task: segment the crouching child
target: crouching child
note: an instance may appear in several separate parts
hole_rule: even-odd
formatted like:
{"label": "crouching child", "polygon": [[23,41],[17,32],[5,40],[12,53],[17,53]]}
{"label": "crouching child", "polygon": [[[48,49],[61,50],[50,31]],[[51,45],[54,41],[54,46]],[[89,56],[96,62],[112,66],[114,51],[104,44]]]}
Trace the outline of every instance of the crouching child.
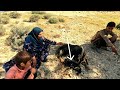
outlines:
{"label": "crouching child", "polygon": [[36,73],[36,69],[34,67],[33,69],[31,65],[32,61],[32,57],[28,52],[24,51],[21,51],[17,53],[14,58],[15,64],[7,71],[5,75],[5,79],[34,79],[34,74]]}

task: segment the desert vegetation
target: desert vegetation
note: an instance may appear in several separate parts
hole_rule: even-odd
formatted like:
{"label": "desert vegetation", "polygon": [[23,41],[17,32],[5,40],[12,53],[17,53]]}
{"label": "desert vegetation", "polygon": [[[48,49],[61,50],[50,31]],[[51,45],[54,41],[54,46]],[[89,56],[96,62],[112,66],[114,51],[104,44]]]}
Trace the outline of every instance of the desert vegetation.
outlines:
{"label": "desert vegetation", "polygon": [[60,42],[59,41],[67,43],[67,37],[69,41],[69,43],[73,44],[82,45],[85,49],[87,52],[88,61],[91,68],[91,70],[87,72],[83,69],[85,68],[83,67],[82,71],[83,70],[81,74],[77,76],[71,69],[67,69],[59,64],[59,61],[54,54],[56,49],[59,46],[51,46],[50,54],[48,58],[48,62],[42,64],[39,70],[42,73],[36,78],[41,79],[47,78],[50,79],[101,79],[119,79],[120,77],[120,57],[116,55],[109,51],[100,50],[101,54],[96,52],[90,48],[90,42],[91,38],[97,31],[105,28],[107,23],[113,20],[116,24],[116,29],[115,27],[114,31],[118,36],[118,40],[115,44],[117,47],[119,54],[120,52],[120,23],[119,19],[120,15],[120,12],[116,11],[109,12],[107,11],[8,11],[4,12],[0,12],[0,64],[0,78],[3,78],[5,73],[2,67],[2,64],[7,61],[14,56],[17,52],[17,51],[21,50],[26,36],[32,29],[32,28],[37,26],[40,27],[44,30],[45,36],[45,37],[55,41]]}

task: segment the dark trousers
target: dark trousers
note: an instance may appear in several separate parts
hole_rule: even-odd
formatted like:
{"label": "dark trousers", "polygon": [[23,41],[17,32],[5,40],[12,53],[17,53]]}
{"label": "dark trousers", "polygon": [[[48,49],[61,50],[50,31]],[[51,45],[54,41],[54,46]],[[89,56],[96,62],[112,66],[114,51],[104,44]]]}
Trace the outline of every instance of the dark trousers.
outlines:
{"label": "dark trousers", "polygon": [[[108,47],[108,46],[104,39],[102,38],[100,39],[99,39],[94,42],[93,43],[94,46],[98,48],[104,47]],[[108,39],[112,42],[110,43],[115,43],[116,39],[117,38],[112,37]]]}

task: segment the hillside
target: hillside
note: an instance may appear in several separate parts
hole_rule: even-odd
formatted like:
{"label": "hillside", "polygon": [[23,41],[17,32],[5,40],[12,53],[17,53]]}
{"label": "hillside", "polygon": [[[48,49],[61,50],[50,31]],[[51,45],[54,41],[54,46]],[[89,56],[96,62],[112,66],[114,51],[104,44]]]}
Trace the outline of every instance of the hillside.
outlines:
{"label": "hillside", "polygon": [[[0,12],[0,17],[4,16],[9,17],[9,23],[7,24],[0,24],[1,25],[5,28],[5,35],[1,36],[0,37],[0,78],[3,78],[5,73],[1,66],[2,66],[3,63],[7,61],[14,56],[17,52],[10,49],[12,48],[4,43],[8,36],[9,38],[11,28],[15,26],[29,26],[31,31],[33,27],[37,26],[41,27],[44,31],[45,32],[45,36],[50,39],[59,42],[59,41],[66,42],[68,36],[69,42],[69,43],[73,44],[82,45],[85,49],[87,53],[88,60],[91,70],[87,72],[83,69],[85,68],[81,66],[82,68],[82,72],[80,75],[76,76],[75,72],[70,69],[61,66],[58,60],[54,54],[55,51],[58,46],[51,46],[51,49],[50,54],[48,58],[48,62],[42,64],[39,71],[42,73],[41,76],[36,77],[39,79],[39,78],[44,79],[44,78],[51,79],[119,79],[120,77],[120,56],[115,55],[111,52],[110,51],[100,50],[100,53],[97,52],[91,49],[90,44],[91,37],[99,30],[105,28],[107,23],[111,21],[117,22],[115,23],[119,25],[120,21],[119,23],[120,12],[116,11],[112,12],[102,11],[46,11],[46,15],[51,15],[51,17],[60,18],[64,19],[64,22],[59,22],[55,24],[52,24],[48,23],[48,19],[45,19],[41,18],[36,22],[28,22],[29,18],[32,14],[31,11],[27,12],[23,11],[25,12],[17,12],[21,14],[22,15],[18,18],[11,18],[8,16],[10,12]],[[120,30],[114,28],[114,32],[119,36],[118,40],[115,44],[117,47],[119,54],[120,52]],[[44,14],[43,14],[36,14],[43,18]]]}

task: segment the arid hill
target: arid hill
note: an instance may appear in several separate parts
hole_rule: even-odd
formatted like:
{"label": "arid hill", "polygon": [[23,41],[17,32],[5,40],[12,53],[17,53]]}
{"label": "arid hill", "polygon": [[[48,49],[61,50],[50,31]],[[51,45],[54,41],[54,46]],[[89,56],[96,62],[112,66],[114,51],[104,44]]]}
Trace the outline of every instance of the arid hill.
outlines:
{"label": "arid hill", "polygon": [[[105,28],[107,23],[111,21],[115,21],[117,26],[120,22],[119,20],[120,14],[120,12],[116,11],[88,11],[43,11],[38,13],[34,12],[30,12],[25,11],[23,12],[17,11],[20,15],[19,17],[15,18],[11,16],[10,15],[11,11],[7,12],[0,12],[0,25],[5,29],[1,29],[0,32],[4,33],[4,35],[0,35],[0,79],[4,78],[5,73],[2,67],[3,63],[9,60],[18,52],[16,50],[12,50],[11,46],[6,44],[6,40],[11,34],[11,29],[14,27],[20,27],[25,26],[30,27],[29,32],[33,27],[37,26],[41,27],[44,31],[46,37],[52,40],[54,40],[58,42],[61,41],[66,43],[67,42],[67,38],[65,37],[68,37],[69,41],[69,43],[73,44],[82,45],[85,49],[87,53],[88,62],[91,69],[90,71],[86,72],[83,66],[82,67],[82,72],[80,75],[76,75],[74,71],[61,65],[60,64],[58,59],[56,58],[55,54],[56,48],[59,46],[51,46],[50,53],[48,57],[48,62],[42,64],[39,70],[42,73],[38,75],[37,79],[45,79],[43,78],[52,79],[120,79],[120,56],[115,55],[110,51],[103,50],[99,50],[99,52],[94,51],[96,50],[91,49],[90,42],[91,38],[97,31]],[[114,31],[118,36],[119,37],[116,43],[115,44],[118,50],[118,53],[120,53],[120,30],[119,30],[115,28]],[[56,23],[50,23],[49,19],[51,18],[56,18],[59,20],[58,21],[51,19]],[[29,19],[33,14],[36,15],[33,19]],[[35,21],[38,15],[39,19],[34,22],[34,19]],[[3,20],[4,17],[7,17],[7,19]]]}

